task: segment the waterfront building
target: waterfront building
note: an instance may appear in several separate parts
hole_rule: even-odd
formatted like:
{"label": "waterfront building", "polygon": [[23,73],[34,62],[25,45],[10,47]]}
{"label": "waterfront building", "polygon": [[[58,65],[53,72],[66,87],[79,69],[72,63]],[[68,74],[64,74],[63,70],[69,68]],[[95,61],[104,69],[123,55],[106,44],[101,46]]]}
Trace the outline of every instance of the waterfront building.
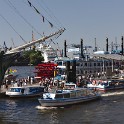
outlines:
{"label": "waterfront building", "polygon": [[88,52],[87,48],[92,48],[89,46],[85,47],[84,46],[83,53],[83,58],[81,55],[81,48],[69,48],[67,51],[71,53],[71,57],[58,57],[55,59],[55,63],[57,63],[59,68],[60,68],[62,75],[66,70],[66,62],[69,61],[72,63],[73,60],[76,60],[76,73],[77,75],[81,75],[85,76],[94,75],[95,77],[100,75],[105,76],[112,76],[115,72],[117,73],[123,67],[124,63],[122,60],[124,60],[124,57],[121,55],[115,53],[113,54],[108,52],[102,51],[98,51],[91,54]]}

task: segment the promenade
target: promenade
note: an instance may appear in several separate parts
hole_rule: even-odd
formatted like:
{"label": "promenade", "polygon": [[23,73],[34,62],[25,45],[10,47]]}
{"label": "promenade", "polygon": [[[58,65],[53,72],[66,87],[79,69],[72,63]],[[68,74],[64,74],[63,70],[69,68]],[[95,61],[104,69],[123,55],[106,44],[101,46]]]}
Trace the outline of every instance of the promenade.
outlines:
{"label": "promenade", "polygon": [[4,97],[5,95],[5,93],[7,89],[3,84],[0,89],[0,97]]}
{"label": "promenade", "polygon": [[5,92],[6,92],[6,91],[11,85],[10,86],[9,84],[7,89],[5,85],[1,85],[0,92],[0,93]]}

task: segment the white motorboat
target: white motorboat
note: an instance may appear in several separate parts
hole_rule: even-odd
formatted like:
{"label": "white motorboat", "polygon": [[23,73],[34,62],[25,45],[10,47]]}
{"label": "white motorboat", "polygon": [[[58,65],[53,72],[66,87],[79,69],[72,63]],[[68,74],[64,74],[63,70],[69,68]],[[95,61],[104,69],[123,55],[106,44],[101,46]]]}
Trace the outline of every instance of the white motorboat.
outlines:
{"label": "white motorboat", "polygon": [[6,91],[6,95],[10,97],[16,98],[20,97],[18,98],[23,97],[27,97],[25,98],[29,97],[42,96],[42,95],[44,91],[44,87],[38,86],[25,86],[23,87],[11,87]]}
{"label": "white motorboat", "polygon": [[92,91],[87,88],[79,88],[69,87],[73,85],[72,84],[68,86],[68,89],[57,90],[54,92],[43,93],[43,97],[38,99],[38,100],[41,105],[41,106],[46,107],[59,107],[69,105],[80,103],[93,100],[97,99],[101,97],[100,94],[97,93]]}
{"label": "white motorboat", "polygon": [[92,82],[88,82],[87,87],[94,90],[100,91],[104,91],[104,92],[112,90],[124,89],[124,80],[118,79],[114,80],[105,81],[101,80],[93,80]]}

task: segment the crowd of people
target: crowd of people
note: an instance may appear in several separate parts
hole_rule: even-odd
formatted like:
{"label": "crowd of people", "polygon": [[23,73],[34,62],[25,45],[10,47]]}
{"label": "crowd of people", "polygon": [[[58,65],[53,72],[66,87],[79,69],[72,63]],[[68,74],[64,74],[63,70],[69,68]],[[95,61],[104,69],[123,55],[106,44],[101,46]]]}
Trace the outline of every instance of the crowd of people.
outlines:
{"label": "crowd of people", "polygon": [[60,86],[59,82],[61,81],[57,80],[54,80],[54,78],[50,78],[36,79],[33,77],[29,77],[29,76],[26,78],[21,78],[13,80],[14,79],[11,80],[5,79],[3,85],[4,88],[7,89],[10,87],[20,87],[24,86],[37,85],[42,86],[45,88],[45,92],[46,91],[50,90],[54,87]]}

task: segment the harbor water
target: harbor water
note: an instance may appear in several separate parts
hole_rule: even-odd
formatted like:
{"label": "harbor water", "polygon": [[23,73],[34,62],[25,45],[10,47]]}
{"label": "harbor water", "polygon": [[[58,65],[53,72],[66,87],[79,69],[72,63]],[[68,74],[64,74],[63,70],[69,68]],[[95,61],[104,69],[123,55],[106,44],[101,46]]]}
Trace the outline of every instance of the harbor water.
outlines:
{"label": "harbor water", "polygon": [[[41,107],[38,101],[38,98],[31,98],[25,99],[21,98],[19,99],[5,98],[1,98],[0,101],[0,124],[69,124],[67,123],[74,124],[123,124],[124,122],[124,116],[123,118],[124,110],[124,91],[122,90],[120,91],[119,91],[108,93],[103,94],[101,99],[76,105],[68,106],[69,107],[53,108],[49,108]],[[34,74],[34,67],[30,66],[32,67],[14,67],[12,68],[17,69],[18,77],[19,78],[25,77],[29,76],[29,74],[33,76]]]}

